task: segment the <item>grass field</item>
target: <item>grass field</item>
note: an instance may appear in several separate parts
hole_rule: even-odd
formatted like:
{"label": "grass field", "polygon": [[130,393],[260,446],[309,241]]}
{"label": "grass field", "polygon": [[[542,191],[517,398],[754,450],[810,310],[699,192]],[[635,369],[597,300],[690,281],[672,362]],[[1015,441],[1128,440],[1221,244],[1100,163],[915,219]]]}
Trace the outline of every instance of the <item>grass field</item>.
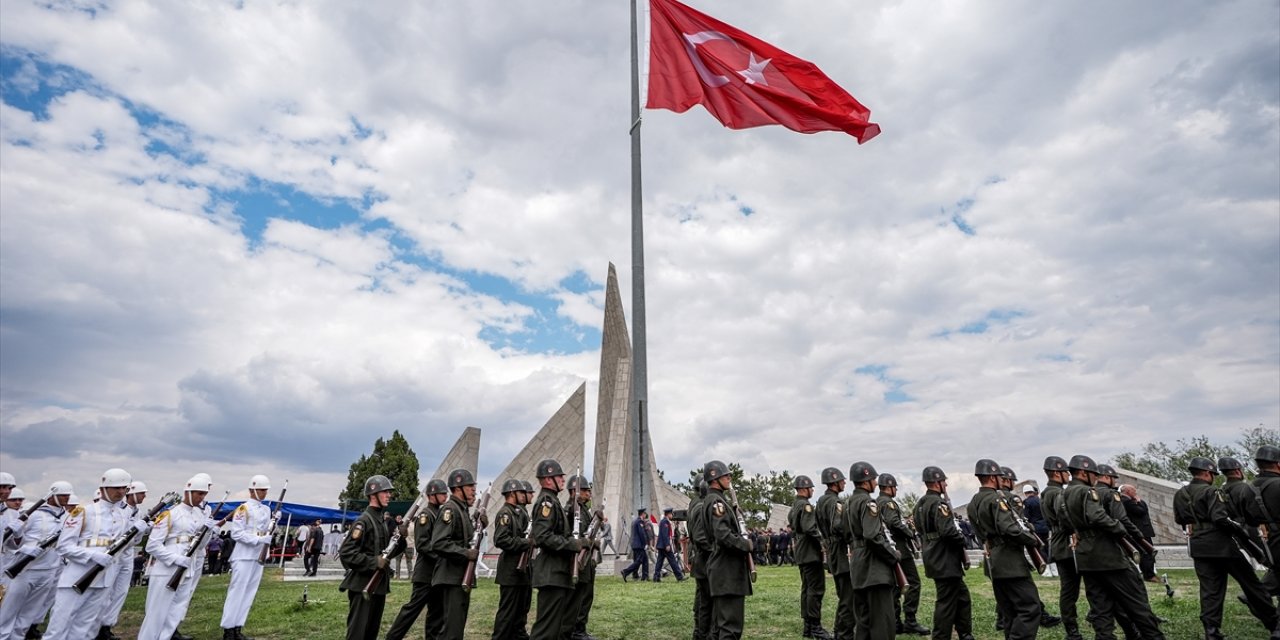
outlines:
{"label": "grass field", "polygon": [[[598,578],[590,631],[602,640],[690,638],[693,582],[625,583],[612,576]],[[277,569],[267,571],[244,631],[260,639],[343,639],[348,596],[338,591],[336,582],[283,582]],[[762,567],[753,597],[746,599],[746,638],[800,638],[802,626],[797,604],[799,585],[798,571],[793,567]],[[1163,627],[1168,640],[1202,638],[1195,576],[1190,570],[1168,572],[1177,595],[1168,599],[1160,585],[1148,584],[1148,592],[1156,614],[1169,620]],[[200,640],[215,640],[222,637],[218,624],[227,585],[227,576],[205,577],[199,586],[182,630]],[[467,639],[489,638],[499,590],[491,580],[482,580],[472,594]],[[974,599],[975,637],[986,640],[999,640],[1003,636],[994,630],[994,601],[989,583],[974,569],[967,578]],[[1232,582],[1226,604],[1224,632],[1234,640],[1243,640],[1268,637],[1259,624],[1235,598],[1240,591]],[[143,615],[146,588],[135,588],[130,594],[116,632],[123,637],[135,636]],[[409,581],[395,581],[383,620],[383,633],[411,591]],[[1037,586],[1050,611],[1057,613],[1057,578],[1037,578]],[[924,580],[920,617],[922,624],[930,626],[933,604],[932,581]],[[824,624],[829,627],[835,614],[834,588],[828,579]],[[1063,638],[1060,626],[1041,630],[1038,638]],[[308,586],[310,604],[304,607],[300,603],[304,585]],[[1080,607],[1082,619],[1088,605],[1082,600]],[[421,620],[412,638],[421,633]]]}

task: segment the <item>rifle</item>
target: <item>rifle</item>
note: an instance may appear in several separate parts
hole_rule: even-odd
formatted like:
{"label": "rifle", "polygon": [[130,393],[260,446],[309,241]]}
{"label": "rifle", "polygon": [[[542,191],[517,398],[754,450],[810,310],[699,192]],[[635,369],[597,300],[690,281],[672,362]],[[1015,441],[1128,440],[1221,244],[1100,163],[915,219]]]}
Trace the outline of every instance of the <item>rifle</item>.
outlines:
{"label": "rifle", "polygon": [[[190,559],[202,545],[205,538],[212,529],[211,525],[206,521],[193,537],[183,554],[183,558]],[[177,591],[182,579],[189,567],[189,563],[184,563],[177,566],[173,575],[166,585],[169,590]],[[226,491],[218,506],[213,509],[211,513],[217,513],[225,502],[230,492]],[[216,524],[220,527],[235,512],[231,512]]]}
{"label": "rifle", "polygon": [[482,525],[482,519],[486,518],[487,511],[492,485],[491,481],[479,502],[479,506],[473,516],[473,525],[474,533],[470,548],[477,552],[477,558],[469,560],[464,574],[462,587],[464,591],[468,591],[476,586],[476,567],[478,560],[478,555],[485,536],[486,527]]}
{"label": "rifle", "polygon": [[[941,498],[943,503],[947,508],[952,523],[957,529],[959,532],[959,527],[956,521],[956,516],[948,494],[941,494]],[[969,560],[967,546],[962,556],[962,566],[967,572],[971,567],[971,561]]]}
{"label": "rifle", "polygon": [[267,532],[268,540],[260,552],[258,560],[258,564],[265,565],[270,553],[272,539],[283,505],[283,501],[287,490],[288,480],[286,479],[271,515],[271,522]]}
{"label": "rifle", "polygon": [[[11,580],[16,578],[26,566],[39,557],[40,553],[38,553],[34,556],[22,554],[15,562],[6,568],[5,572]],[[40,541],[36,546],[42,553],[57,542],[60,535],[61,527],[58,527],[55,531]]]}
{"label": "rifle", "polygon": [[[576,470],[574,478],[574,486],[571,496],[571,503],[573,510],[571,522],[571,527],[574,541],[579,543],[580,548],[581,536],[581,506],[579,503],[580,491],[580,487],[582,480],[580,473],[581,470],[579,466]],[[580,573],[580,567],[575,557],[571,570],[571,584],[577,584]]]}
{"label": "rifle", "polygon": [[[1047,564],[1038,550],[1039,543],[1032,545],[1023,545],[1037,573],[1043,573],[1047,566]],[[1016,507],[1011,507],[1009,510],[1013,515],[1020,529],[1025,533],[1027,533],[1039,540],[1038,536],[1034,534],[1023,516]]]}
{"label": "rifle", "polygon": [[[135,523],[131,528],[115,540],[106,553],[113,558],[126,548],[141,531],[140,526]],[[159,503],[150,510],[142,520],[149,525],[161,512],[177,503],[181,497],[175,492],[169,492],[164,495]],[[83,594],[105,567],[96,563],[72,586],[77,594]]]}
{"label": "rifle", "polygon": [[[750,544],[745,519],[737,498],[735,490],[731,484],[727,490],[730,501],[735,514],[742,539]],[[746,554],[747,556],[749,573],[751,582],[754,583],[757,577],[757,572],[753,555],[754,549]]]}
{"label": "rifle", "polygon": [[588,526],[587,543],[583,548],[579,550],[575,559],[574,573],[580,574],[581,568],[584,568],[591,551],[594,547],[602,524],[603,512],[603,498],[602,501],[602,506],[593,513],[592,519]]}
{"label": "rifle", "polygon": [[1162,579],[1163,585],[1166,591],[1166,596],[1172,599],[1175,595],[1175,592],[1171,585],[1170,585],[1167,573],[1161,575]]}
{"label": "rifle", "polygon": [[[55,494],[51,491],[42,498],[34,503],[29,507],[20,512],[17,520],[20,524],[26,522],[31,515],[48,501]],[[10,530],[6,527],[0,535],[0,547],[8,541]]]}
{"label": "rifle", "polygon": [[1234,520],[1228,519],[1232,529],[1230,535],[1237,546],[1245,555],[1270,569],[1275,570],[1275,564],[1270,554],[1269,549],[1266,544],[1260,544],[1249,536],[1244,526]]}
{"label": "rifle", "polygon": [[[898,561],[894,561],[893,564],[896,582],[899,589],[905,588],[908,583],[905,573]],[[881,530],[888,546],[895,554],[900,554],[893,540],[887,525],[882,518],[880,518]]]}
{"label": "rifle", "polygon": [[[388,544],[380,554],[380,558],[384,560],[388,559],[398,546],[402,538],[402,527],[407,527],[407,523],[400,526],[396,526],[390,536]],[[377,567],[361,593],[367,599],[382,580],[385,571],[383,567]],[[421,491],[405,516],[404,523],[412,522],[421,508],[424,495]]]}
{"label": "rifle", "polygon": [[526,549],[522,552],[517,561],[516,567],[518,571],[525,571],[535,552],[534,539],[532,531],[533,518],[530,516],[527,523],[525,536],[528,543]]}

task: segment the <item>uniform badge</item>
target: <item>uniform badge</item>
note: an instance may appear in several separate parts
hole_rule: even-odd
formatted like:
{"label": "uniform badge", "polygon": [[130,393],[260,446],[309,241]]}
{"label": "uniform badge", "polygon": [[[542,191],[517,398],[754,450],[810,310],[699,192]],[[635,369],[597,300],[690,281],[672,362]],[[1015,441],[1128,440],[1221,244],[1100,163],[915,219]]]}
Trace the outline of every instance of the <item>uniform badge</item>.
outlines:
{"label": "uniform badge", "polygon": [[1115,502],[1121,502],[1121,499],[1120,494],[1117,493],[1112,495]]}
{"label": "uniform badge", "polygon": [[418,517],[418,526],[426,526],[428,523],[428,515],[424,513]]}
{"label": "uniform badge", "polygon": [[506,526],[510,523],[510,519],[509,515],[504,513],[500,516],[499,521],[499,526]]}
{"label": "uniform badge", "polygon": [[353,528],[351,532],[351,540],[358,540],[362,537],[363,531],[363,524],[357,523]]}
{"label": "uniform badge", "polygon": [[1099,497],[1095,489],[1090,489],[1090,493],[1089,493],[1091,500],[1095,501],[1095,502],[1099,501]]}
{"label": "uniform badge", "polygon": [[804,511],[807,513],[812,512],[813,508],[811,504],[806,504],[804,507]]}
{"label": "uniform badge", "polygon": [[452,519],[452,509],[444,509],[441,515],[441,518],[444,523],[450,523]]}
{"label": "uniform badge", "polygon": [[891,501],[891,502],[886,503],[885,507],[891,510],[897,510],[897,506],[896,503]]}
{"label": "uniform badge", "polygon": [[1226,501],[1224,495],[1222,491],[1215,491],[1216,494],[1219,501],[1225,503]]}
{"label": "uniform badge", "polygon": [[878,509],[876,503],[872,502],[868,502],[867,507],[870,515],[874,516],[878,516]]}
{"label": "uniform badge", "polygon": [[999,508],[1004,511],[1008,511],[1009,509],[1008,503],[1004,500],[1002,499],[998,501]]}
{"label": "uniform badge", "polygon": [[949,508],[944,504],[939,506],[939,511],[943,517],[949,517]]}
{"label": "uniform badge", "polygon": [[837,502],[836,507],[836,509],[838,513],[842,513],[843,511],[843,502]]}
{"label": "uniform badge", "polygon": [[84,513],[84,509],[83,506],[77,505],[71,513],[69,517],[72,518],[78,517]]}
{"label": "uniform badge", "polygon": [[717,502],[713,504],[712,511],[717,518],[721,518],[725,515],[727,511],[725,503],[721,502]]}
{"label": "uniform badge", "polygon": [[543,502],[541,510],[541,516],[544,518],[550,517],[552,512],[552,508],[550,504],[546,502]]}

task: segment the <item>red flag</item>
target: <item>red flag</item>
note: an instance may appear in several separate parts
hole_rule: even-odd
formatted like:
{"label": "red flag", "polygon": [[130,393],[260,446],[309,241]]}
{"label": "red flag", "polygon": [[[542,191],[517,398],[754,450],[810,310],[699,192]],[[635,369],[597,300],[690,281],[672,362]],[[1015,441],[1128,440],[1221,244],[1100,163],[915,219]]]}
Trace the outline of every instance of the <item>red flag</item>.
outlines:
{"label": "red flag", "polygon": [[880,133],[879,125],[869,122],[870,111],[811,63],[787,53],[744,32],[673,0],[651,0],[650,69],[647,108],[683,112],[700,103],[727,128],[738,129],[777,124],[799,132],[844,131],[864,143]]}

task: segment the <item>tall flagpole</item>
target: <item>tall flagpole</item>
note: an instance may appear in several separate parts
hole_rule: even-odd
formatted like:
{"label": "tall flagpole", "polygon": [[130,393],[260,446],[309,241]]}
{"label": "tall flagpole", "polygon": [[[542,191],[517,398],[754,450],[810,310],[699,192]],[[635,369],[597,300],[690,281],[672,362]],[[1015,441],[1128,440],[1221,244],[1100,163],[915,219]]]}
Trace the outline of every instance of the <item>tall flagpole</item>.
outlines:
{"label": "tall flagpole", "polygon": [[651,498],[650,472],[647,467],[648,453],[645,449],[648,438],[647,360],[643,244],[640,115],[639,92],[638,21],[636,0],[630,0],[631,16],[631,181],[632,301],[633,328],[631,396],[633,495],[637,504],[631,507],[648,506]]}

